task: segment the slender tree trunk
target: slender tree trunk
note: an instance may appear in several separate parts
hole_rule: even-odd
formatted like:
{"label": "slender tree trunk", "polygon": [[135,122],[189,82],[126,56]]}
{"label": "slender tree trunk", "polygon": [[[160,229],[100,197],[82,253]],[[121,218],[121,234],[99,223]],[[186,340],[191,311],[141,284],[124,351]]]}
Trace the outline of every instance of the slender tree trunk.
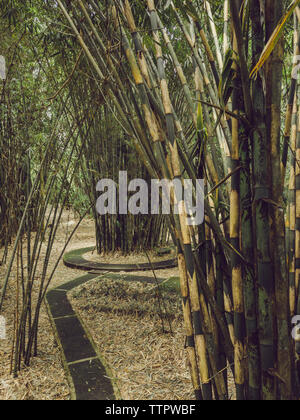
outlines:
{"label": "slender tree trunk", "polygon": [[[281,399],[289,399],[293,396],[292,385],[293,356],[292,349],[293,345],[292,341],[290,323],[289,296],[289,284],[287,262],[286,257],[285,228],[283,194],[283,185],[281,175],[280,134],[281,110],[282,72],[283,68],[283,42],[279,41],[274,50],[266,67],[267,95],[268,135],[270,139],[271,149],[272,185],[272,199],[274,203],[271,207],[272,226],[272,251],[274,266],[275,294],[276,304],[275,308],[277,327],[277,361],[278,371],[280,378],[278,391]],[[267,39],[271,36],[280,19],[283,14],[283,0],[276,0],[276,2],[267,0],[266,5],[266,29]]]}
{"label": "slender tree trunk", "polygon": [[[275,290],[274,285],[272,259],[270,245],[269,205],[267,200],[271,199],[271,184],[270,171],[271,167],[270,156],[270,143],[267,136],[266,117],[266,104],[262,74],[258,74],[252,85],[253,110],[256,129],[253,134],[253,166],[254,188],[254,228],[256,243],[255,251],[256,261],[256,271],[258,287],[258,308],[259,334],[262,376],[262,398],[265,400],[276,400],[275,378],[269,375],[269,370],[275,369],[275,347],[273,317],[274,299]],[[265,36],[260,14],[260,0],[253,0],[251,4],[252,8],[252,47],[253,63],[257,63],[265,45]]]}

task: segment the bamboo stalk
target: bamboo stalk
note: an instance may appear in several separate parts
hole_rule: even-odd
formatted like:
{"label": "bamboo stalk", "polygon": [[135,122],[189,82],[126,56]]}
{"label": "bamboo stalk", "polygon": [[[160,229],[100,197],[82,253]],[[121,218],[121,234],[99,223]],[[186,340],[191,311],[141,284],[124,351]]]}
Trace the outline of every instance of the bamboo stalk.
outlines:
{"label": "bamboo stalk", "polygon": [[[231,179],[230,214],[230,237],[232,246],[234,250],[231,257],[232,269],[232,284],[234,312],[235,352],[235,379],[237,394],[237,400],[245,400],[245,360],[244,348],[245,332],[244,303],[241,263],[238,254],[240,251],[240,174],[237,170],[233,175]],[[239,154],[239,133],[240,131],[238,119],[232,119],[232,167],[233,171],[240,165]],[[238,114],[240,110],[238,97],[240,89],[239,82],[238,69],[235,64],[236,77],[235,75],[235,88],[232,101],[233,112]],[[237,47],[236,34],[234,37],[233,47],[236,52]]]}

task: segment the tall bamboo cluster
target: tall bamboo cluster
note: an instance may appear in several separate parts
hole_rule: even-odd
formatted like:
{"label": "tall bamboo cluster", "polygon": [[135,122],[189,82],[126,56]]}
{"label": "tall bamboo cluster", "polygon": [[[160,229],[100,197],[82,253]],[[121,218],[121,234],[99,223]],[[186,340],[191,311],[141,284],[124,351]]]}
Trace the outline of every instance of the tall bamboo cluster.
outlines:
{"label": "tall bamboo cluster", "polygon": [[[95,225],[97,252],[102,253],[121,251],[125,255],[135,251],[139,252],[165,245],[169,234],[169,230],[166,217],[164,215],[149,217],[142,214],[137,217],[133,215],[117,214],[98,215],[94,204],[98,197],[95,187],[100,179],[112,179],[118,184],[120,172],[127,171],[127,184],[133,179],[145,179],[151,182],[150,178],[142,162],[138,160],[136,152],[130,142],[130,135],[119,126],[115,124],[115,118],[109,111],[110,106],[103,106],[104,101],[101,93],[97,94],[97,86],[92,77],[87,80],[82,80],[79,86],[76,79],[69,84],[69,88],[75,115],[83,114],[87,116],[83,123],[78,118],[78,129],[82,138],[88,140],[84,142],[83,159],[80,164],[81,169],[78,181],[83,180],[81,187],[88,195],[92,208]],[[81,62],[78,70],[89,72],[85,62]],[[82,102],[81,91],[85,88],[87,100]],[[117,196],[117,208],[119,208],[120,200]]]}
{"label": "tall bamboo cluster", "polygon": [[[23,73],[17,81],[16,77],[21,64],[19,60],[16,56],[18,48],[16,45],[15,49],[5,56],[6,60],[10,65],[5,76],[0,83],[0,106],[1,112],[0,135],[0,186],[0,246],[4,248],[4,252],[0,259],[0,264],[5,263],[7,255],[7,250],[15,234],[17,233],[31,185],[30,157],[28,151],[31,145],[30,138],[30,125],[36,125],[36,121],[32,117],[26,97],[26,89],[23,84],[26,84],[26,77]],[[37,228],[34,221],[35,215],[35,206],[33,203],[27,222],[27,229],[31,230]],[[20,94],[24,100],[16,106],[17,100],[17,89],[20,89]],[[2,51],[4,54],[5,43],[3,41]]]}
{"label": "tall bamboo cluster", "polygon": [[[8,250],[6,262],[7,270],[0,282],[0,313],[5,316],[7,309],[14,313],[11,360],[11,373],[16,377],[23,366],[29,366],[33,357],[38,355],[38,339],[40,314],[45,295],[61,258],[74,233],[74,229],[66,238],[66,242],[61,247],[59,258],[55,261],[51,259],[64,210],[69,203],[74,180],[80,168],[84,146],[93,116],[89,120],[84,113],[76,114],[72,108],[71,96],[60,87],[61,78],[57,77],[55,62],[50,63],[46,54],[40,54],[36,47],[38,35],[34,33],[29,36],[24,32],[11,54],[6,57],[9,67],[7,78],[0,86],[0,105],[1,117],[0,142],[1,146],[0,161],[1,185],[1,240],[3,232],[7,231],[6,238],[14,240]],[[80,222],[89,212],[90,208],[83,207],[80,212]],[[82,136],[77,126],[84,126],[87,120],[87,131]],[[26,50],[26,63],[20,62]],[[32,78],[32,62],[36,73]],[[67,63],[66,73],[70,71],[70,63]],[[50,92],[55,95],[45,101]],[[7,36],[7,44],[13,41]],[[3,215],[2,210],[7,210]],[[12,271],[16,266],[16,272]]]}
{"label": "tall bamboo cluster", "polygon": [[[299,399],[295,344],[291,334],[291,316],[299,310],[300,213],[299,154],[299,103],[297,79],[294,70],[286,110],[286,130],[281,140],[281,127],[284,43],[282,28],[297,6],[296,1],[286,12],[281,1],[253,1],[229,0],[224,2],[224,29],[220,35],[214,16],[214,3],[203,1],[204,10],[199,10],[199,3],[191,0],[182,2],[172,1],[167,3],[167,11],[172,24],[167,28],[165,14],[153,0],[145,0],[146,15],[138,3],[125,0],[111,0],[103,4],[92,0],[68,2],[57,0],[64,23],[68,24],[85,56],[103,99],[132,143],[152,178],[175,180],[183,183],[186,177],[195,181],[201,177],[205,182],[205,218],[203,226],[188,226],[186,205],[174,192],[172,203],[174,208],[180,207],[181,215],[171,214],[170,221],[177,244],[189,365],[196,398],[225,400],[234,397],[227,381],[230,375],[234,376],[236,386],[235,395],[237,399]],[[290,177],[290,201],[287,212],[284,201],[285,174]],[[295,23],[294,52],[298,56],[298,29]],[[286,242],[285,214],[290,213],[289,235]],[[179,39],[181,50],[176,45]]]}

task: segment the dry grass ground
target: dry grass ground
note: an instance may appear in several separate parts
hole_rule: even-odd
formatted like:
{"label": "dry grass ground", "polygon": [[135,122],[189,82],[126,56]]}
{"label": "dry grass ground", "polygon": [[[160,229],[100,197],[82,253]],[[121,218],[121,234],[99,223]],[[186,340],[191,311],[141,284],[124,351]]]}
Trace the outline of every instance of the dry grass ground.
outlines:
{"label": "dry grass ground", "polygon": [[[176,400],[193,398],[193,394],[184,349],[184,334],[179,295],[168,296],[165,302],[169,303],[168,310],[171,315],[174,335],[163,333],[159,315],[157,297],[149,286],[138,283],[127,284],[94,281],[76,291],[72,299],[74,305],[86,323],[105,360],[112,369],[112,373],[117,379],[122,399],[172,399]],[[32,360],[31,367],[23,369],[16,379],[9,374],[14,325],[16,285],[16,265],[14,265],[3,310],[7,324],[7,340],[0,340],[0,400],[66,400],[70,398],[68,384],[61,364],[60,353],[55,341],[46,310],[44,305],[41,312],[38,356]],[[75,216],[70,213],[65,213],[55,242],[50,262],[50,271],[61,252],[67,236],[75,225]],[[77,232],[74,236],[68,250],[93,246],[95,242],[94,223],[90,220],[84,220]],[[68,269],[60,262],[50,288],[55,287],[81,275],[82,271]],[[179,275],[177,269],[156,271],[157,277],[166,278]],[[120,262],[120,255],[105,257],[105,262],[114,263]],[[126,257],[126,263],[141,261],[141,256]],[[0,286],[6,270],[6,266],[0,266]],[[150,271],[141,273],[146,276],[153,277],[153,273]],[[44,248],[41,256],[40,271],[45,253]],[[124,293],[120,297],[118,289]],[[104,286],[106,293],[101,293]],[[131,275],[142,275],[138,272]],[[166,328],[168,323],[164,320]],[[156,257],[152,254],[151,259]]]}
{"label": "dry grass ground", "polygon": [[[61,364],[60,353],[54,339],[51,327],[45,307],[43,306],[41,313],[39,340],[39,348],[38,357],[34,358],[30,367],[23,369],[17,378],[13,378],[9,373],[10,368],[11,350],[13,337],[16,288],[16,277],[17,269],[15,264],[10,278],[9,285],[2,315],[6,317],[7,331],[7,335],[6,340],[0,340],[0,400],[69,400],[69,387]],[[56,262],[63,248],[67,236],[73,228],[75,224],[75,219],[73,214],[65,212],[63,217],[55,243],[51,257],[49,273]],[[84,220],[82,224],[73,238],[71,243],[69,249],[84,247],[93,246],[95,242],[94,227],[92,220]],[[82,274],[80,271],[67,268],[60,262],[50,288],[55,287]],[[0,266],[0,286],[6,271],[7,266]],[[43,258],[45,254],[45,249],[43,249],[39,269],[41,271]]]}
{"label": "dry grass ground", "polygon": [[[23,369],[17,378],[13,378],[9,373],[11,360],[11,350],[14,331],[14,322],[17,268],[15,263],[10,279],[3,311],[7,326],[7,335],[6,340],[0,340],[0,400],[69,400],[69,387],[61,364],[60,353],[55,341],[45,307],[43,305],[40,321],[39,348],[38,356],[32,360],[31,366]],[[178,387],[183,378],[182,385],[189,388],[189,378],[184,361],[183,338],[181,323],[177,320],[174,325],[175,333],[174,337],[161,333],[160,327],[153,319],[147,327],[149,332],[140,331],[136,348],[144,354],[135,368],[143,370],[143,363],[146,370],[149,361],[153,354],[156,361],[153,365],[156,371],[152,378],[151,388],[145,383],[146,388],[141,394],[150,399],[156,398],[158,390],[162,388],[163,395],[170,395],[166,389],[168,381],[172,372],[165,370],[165,379],[163,379],[162,367],[165,363],[163,357],[168,353],[168,360],[174,358],[181,361],[181,369],[184,373],[178,378],[173,392],[174,398],[179,398]],[[53,267],[65,243],[67,236],[75,225],[75,216],[69,212],[64,214],[51,256],[50,269]],[[84,220],[77,232],[73,238],[68,250],[92,246],[95,242],[94,223],[90,220]],[[103,312],[98,314],[103,318],[100,323],[103,329],[103,334],[101,338],[105,344],[108,331],[115,332],[118,337],[117,330],[123,331],[128,322],[128,316],[122,315],[110,314]],[[50,288],[55,287],[82,274],[81,271],[68,269],[60,262]],[[135,361],[126,356],[132,350],[126,346],[129,340],[123,335],[124,339],[117,345],[117,351],[121,353],[123,345],[124,358],[129,365]],[[157,277],[167,277],[178,273],[175,269],[157,271]],[[112,257],[105,257],[105,262],[115,263],[120,261],[120,256],[116,255]],[[135,262],[142,258],[137,256],[126,257],[126,262]],[[4,278],[7,266],[0,266],[0,279]],[[124,388],[123,394],[128,397],[124,378],[119,387]],[[111,352],[112,346],[111,341],[105,350],[105,357]],[[42,252],[39,268],[41,270],[43,257],[45,253],[45,248]],[[141,325],[138,319],[131,319],[137,326]],[[154,276],[152,272],[146,272],[142,275]],[[154,254],[150,254],[151,259],[159,260]],[[96,332],[92,328],[92,332],[95,337]],[[152,342],[146,338],[152,336]],[[124,377],[128,375],[124,369]],[[157,333],[159,338],[155,343]],[[85,256],[90,259],[90,254]],[[132,273],[137,275],[142,273]]]}
{"label": "dry grass ground", "polygon": [[[69,296],[73,305],[88,327],[106,363],[110,366],[113,377],[117,382],[122,399],[127,400],[175,400],[194,399],[184,347],[185,341],[181,311],[181,300],[178,292],[172,288],[160,289],[160,298],[164,303],[160,312],[157,294],[157,289],[155,285],[136,282],[116,281],[103,278],[94,280],[70,292]],[[165,332],[163,332],[161,316],[163,320]],[[169,323],[170,321],[173,333],[171,335]]]}

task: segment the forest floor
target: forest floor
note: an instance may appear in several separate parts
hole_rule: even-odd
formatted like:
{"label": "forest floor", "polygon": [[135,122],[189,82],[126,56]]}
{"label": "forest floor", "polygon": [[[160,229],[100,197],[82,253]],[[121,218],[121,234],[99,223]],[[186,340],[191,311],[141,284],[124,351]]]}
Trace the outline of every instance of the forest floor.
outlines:
{"label": "forest floor", "polygon": [[[193,399],[188,367],[186,361],[184,347],[184,336],[179,295],[169,302],[173,307],[172,324],[173,334],[162,333],[161,320],[157,309],[150,311],[150,301],[157,308],[157,295],[147,303],[141,294],[140,310],[128,314],[127,309],[121,313],[114,307],[111,312],[112,298],[108,299],[100,312],[96,306],[102,302],[98,301],[101,287],[107,287],[107,280],[101,286],[93,281],[84,286],[86,291],[74,289],[70,298],[86,323],[106,363],[111,366],[111,372],[117,379],[117,385],[123,399]],[[38,356],[33,359],[30,367],[24,367],[17,378],[10,376],[11,350],[14,332],[14,322],[17,268],[15,263],[12,271],[3,311],[6,319],[7,333],[6,340],[0,340],[0,400],[66,400],[70,398],[68,384],[62,367],[59,349],[56,343],[44,304],[41,312]],[[76,217],[71,213],[65,211],[56,239],[51,257],[50,268],[54,266],[62,250],[68,235],[74,226]],[[93,246],[95,242],[94,222],[86,218],[82,223],[67,249],[69,250]],[[58,286],[83,274],[82,271],[66,268],[61,260],[49,289]],[[157,278],[167,278],[178,275],[178,269],[156,270]],[[128,291],[127,299],[134,295],[137,289],[143,290],[141,283],[132,283]],[[105,257],[105,262],[114,263],[120,262],[120,256],[116,255],[109,258]],[[85,309],[82,298],[86,292],[89,299],[89,307]],[[125,258],[127,263],[139,261],[138,255]],[[169,259],[170,255],[158,258],[150,252],[151,260]],[[4,278],[7,266],[0,267],[0,279]],[[141,274],[153,278],[153,273],[149,271]],[[141,315],[141,307],[146,304],[147,308]],[[96,289],[98,297],[92,296]],[[130,273],[139,276],[142,272]],[[164,320],[167,329],[169,324]]]}
{"label": "forest floor", "polygon": [[[60,352],[55,340],[45,305],[42,308],[40,320],[39,339],[38,356],[32,359],[31,367],[23,367],[17,379],[10,375],[10,370],[11,350],[14,332],[14,322],[17,268],[16,264],[14,264],[9,283],[6,297],[3,309],[3,314],[6,319],[6,329],[7,335],[6,340],[0,340],[0,400],[68,400],[70,396],[69,392],[69,388],[61,362]],[[50,259],[49,272],[54,266],[61,253],[66,241],[66,239],[75,225],[75,216],[70,212],[64,212]],[[95,245],[94,225],[92,220],[85,219],[82,223],[67,249],[68,250]],[[81,275],[82,271],[66,268],[61,260],[51,284],[50,289],[58,286]],[[0,280],[4,278],[7,266],[7,265],[0,266]],[[43,256],[46,254],[44,248],[42,251],[41,263],[38,268],[42,270]]]}
{"label": "forest floor", "polygon": [[91,333],[93,338],[105,361],[109,365],[112,377],[117,383],[118,392],[123,400],[193,400],[194,396],[184,348],[185,342],[181,302],[179,289],[169,287],[167,282],[158,288],[155,284],[108,279],[104,277],[100,280],[92,280],[69,293],[69,298]]}

